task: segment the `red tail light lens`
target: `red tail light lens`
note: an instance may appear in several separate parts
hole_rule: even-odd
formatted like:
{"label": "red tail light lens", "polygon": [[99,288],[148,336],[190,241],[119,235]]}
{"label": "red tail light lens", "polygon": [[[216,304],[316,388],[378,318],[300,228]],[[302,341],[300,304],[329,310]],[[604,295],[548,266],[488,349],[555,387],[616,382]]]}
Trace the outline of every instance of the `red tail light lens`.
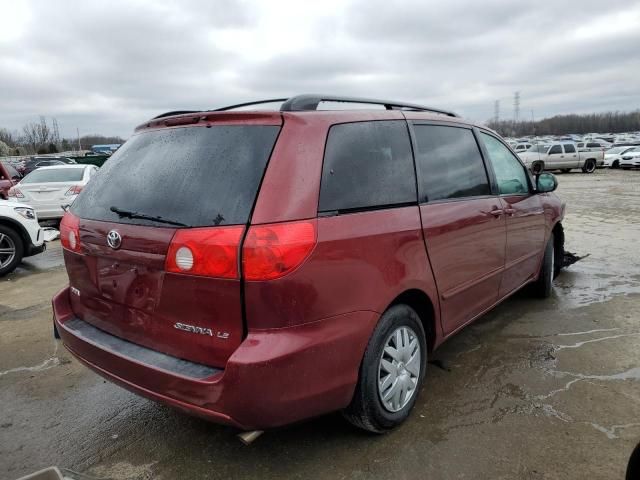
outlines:
{"label": "red tail light lens", "polygon": [[222,227],[183,229],[177,230],[169,247],[165,263],[165,269],[170,272],[221,278],[238,278],[238,254],[240,242],[245,228],[237,225],[237,227]]}
{"label": "red tail light lens", "polygon": [[306,259],[313,249],[316,243],[317,233],[317,225],[315,220],[297,222],[254,226],[250,227],[243,247],[243,267],[244,277],[248,280],[272,280],[283,276],[295,269]]}
{"label": "red tail light lens", "polygon": [[82,191],[83,187],[79,185],[75,185],[70,187],[65,194],[65,196],[70,196],[79,194]]}
{"label": "red tail light lens", "polygon": [[75,252],[80,252],[79,223],[79,218],[67,211],[64,215],[60,224],[60,238],[63,248]]}
{"label": "red tail light lens", "polygon": [[8,197],[21,198],[25,198],[23,193],[17,188],[15,187],[11,187],[8,192]]}

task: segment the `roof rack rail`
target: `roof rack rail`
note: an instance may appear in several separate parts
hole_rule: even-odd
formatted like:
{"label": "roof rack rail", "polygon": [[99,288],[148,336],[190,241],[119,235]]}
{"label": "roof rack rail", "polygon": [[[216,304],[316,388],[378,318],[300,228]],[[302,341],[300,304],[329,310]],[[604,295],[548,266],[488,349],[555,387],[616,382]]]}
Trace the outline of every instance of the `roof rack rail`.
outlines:
{"label": "roof rack rail", "polygon": [[425,111],[455,117],[460,117],[453,112],[410,103],[355,97],[344,97],[332,95],[305,94],[289,98],[282,105],[280,111],[302,111],[317,110],[318,104],[322,102],[333,102],[354,103],[380,105],[384,106],[388,110],[398,110]]}
{"label": "roof rack rail", "polygon": [[[379,105],[383,106],[388,110],[398,110],[421,111],[436,113],[452,117],[460,117],[456,113],[444,110],[410,103],[355,97],[346,97],[331,95],[304,94],[288,98],[279,98],[262,100],[232,105],[219,108],[209,111],[227,111],[249,106],[281,102],[280,111],[315,111],[321,102],[353,103]],[[156,119],[177,115],[195,113],[201,113],[197,111],[170,111],[154,117]]]}
{"label": "roof rack rail", "polygon": [[157,116],[152,119],[153,120],[170,116],[185,114],[198,113],[200,112],[196,111],[170,111],[164,113]]}
{"label": "roof rack rail", "polygon": [[269,99],[243,103],[229,106],[223,107],[213,110],[214,111],[225,111],[248,106],[263,104],[281,102],[287,101],[287,98],[278,98],[276,99]]}

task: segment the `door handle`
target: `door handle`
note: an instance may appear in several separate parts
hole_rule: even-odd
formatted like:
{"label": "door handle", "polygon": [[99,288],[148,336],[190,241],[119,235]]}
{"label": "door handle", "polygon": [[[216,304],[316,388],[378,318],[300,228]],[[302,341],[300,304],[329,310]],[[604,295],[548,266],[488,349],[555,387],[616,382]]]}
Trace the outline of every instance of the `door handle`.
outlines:
{"label": "door handle", "polygon": [[564,155],[560,155],[560,158],[564,158]]}
{"label": "door handle", "polygon": [[482,211],[482,213],[488,216],[492,216],[496,218],[500,217],[504,212],[504,211],[505,210],[496,208],[489,211]]}

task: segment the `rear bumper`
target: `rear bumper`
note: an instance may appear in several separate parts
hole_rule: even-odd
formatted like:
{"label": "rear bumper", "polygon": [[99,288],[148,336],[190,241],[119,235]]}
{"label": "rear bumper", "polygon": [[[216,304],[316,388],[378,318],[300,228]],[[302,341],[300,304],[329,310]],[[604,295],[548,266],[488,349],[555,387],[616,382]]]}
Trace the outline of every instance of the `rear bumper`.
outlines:
{"label": "rear bumper", "polygon": [[374,312],[354,312],[299,326],[274,330],[250,331],[244,341],[228,360],[224,370],[212,369],[203,371],[205,376],[191,376],[171,371],[148,357],[139,357],[114,347],[109,341],[88,337],[77,330],[79,321],[71,311],[68,286],[53,298],[54,321],[56,329],[67,349],[82,362],[104,377],[138,394],[215,422],[230,425],[244,430],[272,428],[344,408],[348,405],[352,398],[364,350],[379,315]]}
{"label": "rear bumper", "polygon": [[61,219],[64,215],[64,211],[61,205],[43,205],[33,204],[33,207],[36,212],[38,219],[42,220],[57,219]]}

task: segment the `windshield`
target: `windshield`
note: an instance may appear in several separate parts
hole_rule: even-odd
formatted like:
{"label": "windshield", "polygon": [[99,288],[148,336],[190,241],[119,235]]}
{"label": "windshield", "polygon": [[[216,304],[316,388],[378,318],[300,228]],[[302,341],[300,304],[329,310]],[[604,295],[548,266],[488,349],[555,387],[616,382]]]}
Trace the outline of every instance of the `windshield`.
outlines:
{"label": "windshield", "polygon": [[[114,153],[79,196],[72,206],[72,212],[82,218],[121,223],[161,226],[167,225],[152,218],[158,217],[189,226],[209,226],[223,224],[242,224],[247,223],[267,162],[279,131],[279,126],[251,125],[168,128],[137,134]],[[116,210],[133,212],[137,215],[119,216]]]}
{"label": "windshield", "polygon": [[41,183],[50,182],[78,182],[82,180],[84,171],[84,168],[48,168],[46,169],[37,169],[30,173],[21,180],[21,184]]}
{"label": "windshield", "polygon": [[527,150],[527,152],[547,153],[550,147],[550,145],[533,145],[532,147]]}

